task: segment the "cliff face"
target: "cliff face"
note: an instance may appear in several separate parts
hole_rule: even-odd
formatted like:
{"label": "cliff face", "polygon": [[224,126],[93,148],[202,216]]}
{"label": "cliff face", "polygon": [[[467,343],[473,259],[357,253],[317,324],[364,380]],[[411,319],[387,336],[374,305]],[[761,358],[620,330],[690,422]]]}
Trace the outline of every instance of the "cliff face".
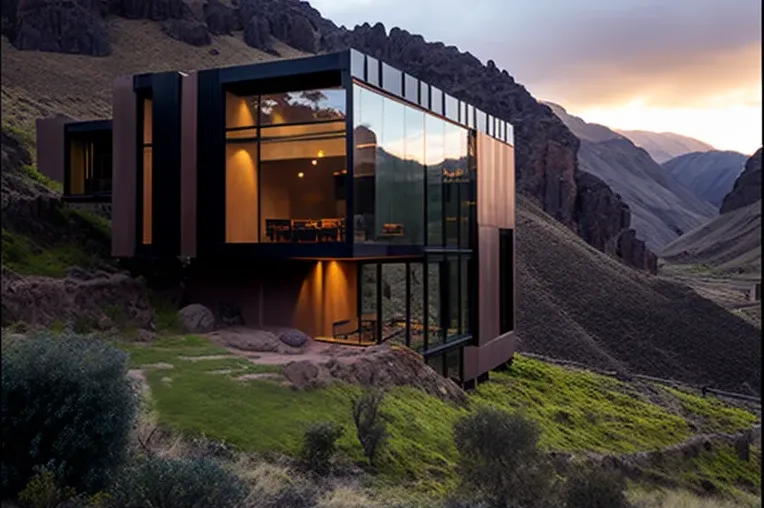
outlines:
{"label": "cliff face", "polygon": [[719,213],[724,214],[747,206],[761,200],[762,192],[762,148],[759,148],[754,155],[746,161],[744,170],[736,180],[732,189],[724,198]]}
{"label": "cliff face", "polygon": [[576,165],[579,141],[547,107],[540,104],[504,70],[499,70],[491,60],[485,66],[474,56],[442,43],[429,43],[419,36],[394,27],[388,35],[383,25],[361,25],[350,31],[325,19],[306,2],[294,0],[235,0],[231,7],[214,0],[3,0],[3,31],[19,49],[56,51],[101,56],[108,55],[110,50],[104,19],[109,15],[161,21],[168,35],[195,45],[209,44],[210,35],[242,30],[244,40],[251,46],[277,54],[272,42],[278,40],[295,49],[310,53],[327,52],[352,47],[383,60],[445,91],[513,124],[516,147],[517,190],[534,200],[549,214],[577,233],[595,248],[618,255],[626,262],[640,268],[655,270],[655,258],[629,229],[630,215],[628,208],[608,186],[592,175],[583,176]]}

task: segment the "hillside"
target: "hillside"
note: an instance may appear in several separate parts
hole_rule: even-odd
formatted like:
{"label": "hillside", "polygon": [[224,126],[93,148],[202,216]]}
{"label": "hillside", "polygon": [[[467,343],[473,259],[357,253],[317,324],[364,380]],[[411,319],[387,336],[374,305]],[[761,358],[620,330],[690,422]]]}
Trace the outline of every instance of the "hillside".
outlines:
{"label": "hillside", "polygon": [[621,196],[631,210],[631,225],[651,249],[658,250],[685,232],[695,228],[717,214],[715,208],[699,198],[657,164],[645,150],[639,148],[626,138],[603,126],[588,123],[570,114],[561,106],[551,103],[546,103],[552,110],[581,141],[578,157],[580,169],[599,177]]}
{"label": "hillside", "polygon": [[[517,190],[534,199],[542,208],[598,249],[621,253],[622,260],[642,268],[655,269],[655,258],[630,231],[628,211],[621,199],[597,178],[580,178],[576,157],[579,142],[561,122],[508,74],[489,60],[485,65],[472,55],[443,44],[427,42],[421,37],[396,28],[387,31],[382,24],[357,26],[352,30],[338,27],[304,2],[293,0],[242,1],[233,6],[214,1],[201,10],[166,0],[157,0],[144,6],[111,2],[105,11],[93,5],[84,18],[72,20],[73,12],[54,2],[44,2],[33,12],[12,4],[2,12],[8,27],[3,40],[3,94],[10,123],[30,130],[33,118],[42,114],[67,113],[82,118],[108,115],[108,86],[117,75],[173,68],[185,70],[332,51],[353,47],[378,57],[494,115],[508,120],[515,126]],[[71,55],[37,52],[19,52],[17,48],[50,50]],[[39,39],[24,36],[32,30],[40,34]]]}
{"label": "hillside", "polygon": [[714,150],[714,147],[702,141],[692,138],[669,132],[663,132],[659,133],[647,131],[635,130],[616,130],[616,132],[629,139],[638,146],[645,149],[655,161],[661,164],[675,157],[688,153]]}
{"label": "hillside", "polygon": [[760,149],[746,161],[745,168],[735,182],[733,189],[724,197],[720,216],[680,237],[665,247],[661,255],[668,263],[703,264],[724,271],[761,272],[761,168],[762,150]]}
{"label": "hillside", "polygon": [[735,181],[741,172],[746,159],[745,155],[732,151],[722,151],[712,150],[705,152],[694,152],[678,156],[663,163],[662,167],[667,171],[678,181],[690,190],[699,198],[710,203],[718,208],[726,195],[732,188]]}

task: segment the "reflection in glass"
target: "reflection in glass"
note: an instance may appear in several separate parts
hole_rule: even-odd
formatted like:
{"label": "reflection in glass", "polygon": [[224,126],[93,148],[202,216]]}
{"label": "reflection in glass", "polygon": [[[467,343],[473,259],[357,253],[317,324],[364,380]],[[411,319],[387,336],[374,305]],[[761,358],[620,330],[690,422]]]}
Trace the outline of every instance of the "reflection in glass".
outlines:
{"label": "reflection in glass", "polygon": [[444,376],[458,383],[461,379],[461,359],[463,351],[461,347],[448,352],[444,355],[445,369]]}
{"label": "reflection in glass", "polygon": [[261,125],[287,124],[294,123],[303,123],[344,119],[345,113],[345,91],[341,89],[324,89],[320,90],[309,90],[266,95],[260,96],[260,119]]}
{"label": "reflection in glass", "polygon": [[365,79],[365,55],[357,51],[358,50],[351,49],[351,72],[352,76],[361,79]]}
{"label": "reflection in glass", "polygon": [[400,342],[405,341],[406,323],[406,263],[383,263],[382,268],[382,285],[381,289],[382,295],[382,341],[393,340]]}
{"label": "reflection in glass", "polygon": [[454,256],[447,259],[448,273],[447,296],[448,294],[448,314],[446,322],[448,328],[446,332],[448,341],[459,334],[459,329],[461,324],[460,315],[461,296],[460,291],[459,256]]}
{"label": "reflection in glass", "polygon": [[429,110],[430,104],[430,88],[428,84],[422,81],[419,86],[420,86],[419,99],[419,105]]}
{"label": "reflection in glass", "polygon": [[426,139],[425,151],[426,155],[426,173],[427,195],[426,209],[427,223],[427,246],[443,246],[443,188],[442,181],[444,157],[444,135],[445,121],[430,115],[426,115],[425,127]]}
{"label": "reflection in glass", "polygon": [[400,96],[402,95],[402,72],[385,63],[382,63],[382,85],[385,90],[393,94]]}
{"label": "reflection in glass", "polygon": [[467,154],[466,149],[467,133],[463,128],[445,121],[444,137],[446,157],[443,168],[443,196],[445,220],[445,246],[456,247],[459,243],[459,224],[460,190],[466,177]]}
{"label": "reflection in glass", "polygon": [[354,90],[354,142],[355,146],[354,159],[354,241],[360,243],[376,241],[376,221],[375,217],[376,203],[376,194],[377,150],[381,141],[384,118],[384,97],[368,89],[355,85]]}
{"label": "reflection in glass", "polygon": [[411,331],[410,348],[416,351],[421,351],[424,346],[424,326],[425,322],[424,311],[425,302],[424,287],[424,263],[410,263],[410,304],[411,308],[410,327]]}
{"label": "reflection in glass", "polygon": [[428,316],[428,325],[427,348],[430,349],[445,342],[445,331],[442,326],[443,322],[441,295],[443,294],[441,284],[442,279],[441,274],[441,262],[427,262],[427,271],[428,289],[427,294]]}
{"label": "reflection in glass", "polygon": [[367,342],[376,342],[377,299],[376,297],[377,285],[377,264],[373,263],[361,265],[360,274],[361,279],[359,299],[360,299],[360,305],[359,328],[362,341]]}
{"label": "reflection in glass", "polygon": [[476,110],[476,129],[481,132],[486,132],[486,113],[480,110]]}
{"label": "reflection in glass", "polygon": [[444,94],[445,100],[445,116],[451,120],[455,121],[459,121],[459,112],[458,110],[459,106],[459,102],[453,97],[447,94]]}
{"label": "reflection in glass", "polygon": [[439,115],[443,115],[443,92],[435,87],[430,87],[431,92],[430,95],[430,110]]}
{"label": "reflection in glass", "polygon": [[469,311],[470,279],[469,275],[470,259],[469,257],[463,256],[460,261],[461,263],[461,292],[460,296],[462,301],[461,306],[461,312],[460,333],[465,334],[471,334],[471,317]]}
{"label": "reflection in glass", "polygon": [[367,82],[375,86],[380,86],[379,67],[379,61],[376,59],[367,55],[367,68],[366,66],[367,74]]}
{"label": "reflection in glass", "polygon": [[417,79],[410,75],[404,73],[405,98],[409,101],[414,103],[418,103],[419,83]]}

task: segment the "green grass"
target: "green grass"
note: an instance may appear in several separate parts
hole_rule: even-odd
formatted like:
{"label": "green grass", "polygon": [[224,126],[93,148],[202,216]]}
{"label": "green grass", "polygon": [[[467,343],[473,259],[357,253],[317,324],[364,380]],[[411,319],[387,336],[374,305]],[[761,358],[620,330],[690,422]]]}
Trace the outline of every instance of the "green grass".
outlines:
{"label": "green grass", "polygon": [[584,450],[605,453],[628,453],[658,448],[677,443],[691,436],[691,428],[686,420],[647,400],[628,385],[612,378],[588,372],[563,368],[520,356],[514,360],[510,373],[492,374],[490,382],[479,387],[474,400],[511,411],[521,410],[540,425],[542,432],[540,445],[547,449],[573,451]]}
{"label": "green grass", "polygon": [[[296,390],[269,379],[236,380],[242,374],[280,371],[278,366],[255,365],[246,359],[228,354],[226,350],[202,337],[189,335],[161,339],[151,344],[117,344],[129,353],[131,367],[160,363],[171,363],[172,369],[146,369],[152,396],[152,406],[160,422],[180,432],[207,436],[243,450],[263,453],[274,452],[297,455],[305,431],[312,422],[327,420],[341,425],[346,431],[338,444],[341,451],[355,461],[363,462],[362,450],[356,439],[350,411],[352,398],[360,392],[358,387],[338,384],[326,389],[308,391]],[[471,397],[472,407],[485,404],[512,412],[521,410],[541,425],[541,446],[547,449],[609,453],[627,453],[664,447],[681,441],[693,434],[688,421],[649,401],[627,384],[605,376],[555,366],[521,356],[515,359],[510,373],[492,374],[490,382],[480,386]],[[452,424],[469,409],[459,408],[414,388],[396,388],[389,391],[382,406],[388,422],[389,441],[379,460],[379,486],[383,489],[405,478],[408,490],[440,496],[457,484],[455,467],[458,456],[452,441]],[[720,430],[750,425],[756,418],[744,411],[724,407],[721,402],[672,392],[679,399],[687,402],[686,410],[696,415],[707,415]],[[212,355],[224,357],[193,362],[186,358]],[[717,474],[719,481],[732,481]],[[231,373],[211,373],[225,370]]]}
{"label": "green grass", "polygon": [[21,274],[28,275],[35,275],[61,278],[65,277],[67,268],[74,265],[88,267],[92,260],[92,255],[84,251],[78,244],[62,244],[42,249],[26,236],[11,232],[3,227],[2,232],[2,263],[7,267]]}
{"label": "green grass", "polygon": [[698,424],[699,428],[705,433],[734,433],[752,427],[757,421],[756,416],[742,409],[728,406],[717,398],[712,396],[704,397],[674,388],[668,387],[661,387],[669,394],[679,400],[682,407]]}

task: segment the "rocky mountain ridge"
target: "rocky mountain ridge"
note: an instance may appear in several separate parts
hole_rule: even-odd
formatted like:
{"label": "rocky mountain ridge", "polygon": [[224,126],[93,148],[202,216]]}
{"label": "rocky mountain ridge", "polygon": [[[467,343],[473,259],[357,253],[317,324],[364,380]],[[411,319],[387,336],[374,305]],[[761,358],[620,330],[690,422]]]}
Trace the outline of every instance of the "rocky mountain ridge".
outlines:
{"label": "rocky mountain ridge", "polygon": [[545,103],[581,141],[578,157],[580,169],[601,179],[630,206],[633,227],[649,248],[657,250],[684,233],[702,224],[716,215],[716,208],[698,197],[653,160],[647,151],[635,145],[632,141],[602,125],[592,124],[568,113],[563,107],[553,103]]}
{"label": "rocky mountain ridge", "polygon": [[739,152],[711,150],[703,152],[693,152],[676,157],[663,163],[662,167],[697,196],[718,208],[726,195],[732,188],[735,181],[741,172],[747,157]]}
{"label": "rocky mountain ridge", "polygon": [[731,191],[725,196],[720,209],[720,213],[724,214],[752,204],[761,201],[762,191],[762,148],[760,148],[746,161],[744,169],[735,182]]}
{"label": "rocky mountain ridge", "polygon": [[233,0],[230,5],[217,0],[100,0],[3,0],[3,33],[17,48],[105,56],[111,51],[108,33],[108,16],[159,21],[169,36],[197,46],[209,45],[212,35],[240,32],[247,45],[275,54],[274,41],[280,41],[301,52],[318,53],[354,47],[433,84],[450,94],[513,123],[516,146],[517,189],[541,205],[542,209],[577,233],[595,248],[608,252],[639,268],[656,271],[656,258],[634,234],[629,207],[601,179],[580,173],[577,162],[578,140],[545,106],[540,104],[504,70],[498,69],[492,60],[483,65],[475,56],[444,44],[427,42],[421,37],[395,27],[388,32],[382,24],[357,26],[352,30],[337,26],[323,17],[306,2],[295,0]]}
{"label": "rocky mountain ridge", "polygon": [[680,155],[693,152],[704,152],[716,149],[711,145],[693,138],[670,132],[655,132],[639,130],[626,130],[614,129],[617,133],[629,139],[638,146],[646,150],[654,160],[660,164]]}

